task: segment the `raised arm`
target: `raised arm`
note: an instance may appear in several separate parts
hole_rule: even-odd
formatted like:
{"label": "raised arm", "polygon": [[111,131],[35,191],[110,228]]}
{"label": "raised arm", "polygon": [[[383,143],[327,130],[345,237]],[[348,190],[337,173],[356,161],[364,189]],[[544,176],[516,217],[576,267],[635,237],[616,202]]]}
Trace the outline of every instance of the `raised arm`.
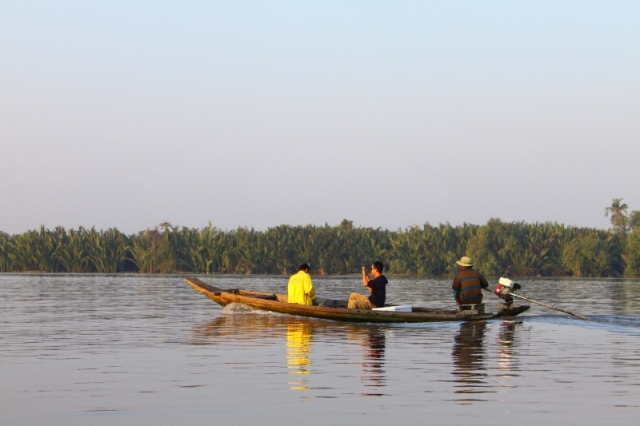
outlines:
{"label": "raised arm", "polygon": [[370,278],[366,268],[364,267],[362,267],[362,272],[363,286],[367,288],[370,291],[368,292],[372,292],[372,290],[369,286],[368,283],[369,285]]}

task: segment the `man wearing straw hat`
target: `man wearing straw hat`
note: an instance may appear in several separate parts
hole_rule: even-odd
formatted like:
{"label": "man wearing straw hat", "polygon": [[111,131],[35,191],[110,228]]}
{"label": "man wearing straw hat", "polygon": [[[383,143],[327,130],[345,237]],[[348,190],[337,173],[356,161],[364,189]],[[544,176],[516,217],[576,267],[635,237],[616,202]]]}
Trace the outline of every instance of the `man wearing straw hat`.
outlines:
{"label": "man wearing straw hat", "polygon": [[482,303],[483,296],[482,293],[482,289],[488,287],[488,282],[480,273],[472,269],[472,259],[464,255],[460,260],[455,262],[460,266],[460,271],[454,279],[452,287],[457,305],[476,304]]}

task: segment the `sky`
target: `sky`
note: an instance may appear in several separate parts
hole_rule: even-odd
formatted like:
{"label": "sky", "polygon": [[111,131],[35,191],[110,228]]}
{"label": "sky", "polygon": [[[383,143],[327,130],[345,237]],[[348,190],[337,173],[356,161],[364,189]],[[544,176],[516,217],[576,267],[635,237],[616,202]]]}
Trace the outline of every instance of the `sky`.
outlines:
{"label": "sky", "polygon": [[56,1],[0,0],[0,230],[12,234],[44,227],[116,229],[135,234],[166,221],[181,227],[234,229],[240,226],[261,230],[280,225],[335,225],[348,218],[356,226],[395,229],[428,223],[483,224],[493,217],[509,222],[553,222],[605,229],[610,225],[604,214],[613,198],[623,198],[630,211],[640,209],[640,1],[628,1],[313,1]]}

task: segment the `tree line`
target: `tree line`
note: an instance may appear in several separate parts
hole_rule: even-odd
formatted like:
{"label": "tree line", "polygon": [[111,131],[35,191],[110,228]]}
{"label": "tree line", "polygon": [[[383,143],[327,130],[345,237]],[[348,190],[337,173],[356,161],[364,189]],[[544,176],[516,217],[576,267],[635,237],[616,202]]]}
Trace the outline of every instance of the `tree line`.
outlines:
{"label": "tree line", "polygon": [[67,230],[60,226],[52,230],[43,227],[17,235],[0,233],[0,272],[97,272],[272,274],[291,274],[302,263],[310,263],[313,273],[335,275],[357,273],[363,265],[368,266],[373,260],[381,260],[389,273],[426,276],[442,276],[454,274],[458,268],[454,262],[463,255],[471,256],[478,271],[490,276],[518,276],[633,277],[640,276],[640,212],[628,213],[620,198],[605,209],[613,224],[611,231],[576,227],[553,223],[504,222],[498,219],[491,219],[484,225],[470,225],[452,226],[448,224],[415,226],[393,231],[378,228],[354,227],[352,221],[344,220],[337,226],[295,226],[283,225],[260,231],[243,227],[232,230],[222,230],[210,224],[202,229],[175,227],[167,222],[129,236],[115,229],[101,230],[81,228]]}

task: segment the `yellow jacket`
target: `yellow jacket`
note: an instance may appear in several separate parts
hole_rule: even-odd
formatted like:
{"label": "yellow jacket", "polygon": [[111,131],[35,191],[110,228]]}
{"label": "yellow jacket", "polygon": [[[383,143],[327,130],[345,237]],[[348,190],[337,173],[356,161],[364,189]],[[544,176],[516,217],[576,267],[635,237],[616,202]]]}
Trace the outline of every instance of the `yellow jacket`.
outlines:
{"label": "yellow jacket", "polygon": [[288,284],[288,303],[295,303],[305,305],[312,305],[312,301],[315,296],[315,291],[314,291],[310,275],[304,271],[300,271],[291,277]]}

